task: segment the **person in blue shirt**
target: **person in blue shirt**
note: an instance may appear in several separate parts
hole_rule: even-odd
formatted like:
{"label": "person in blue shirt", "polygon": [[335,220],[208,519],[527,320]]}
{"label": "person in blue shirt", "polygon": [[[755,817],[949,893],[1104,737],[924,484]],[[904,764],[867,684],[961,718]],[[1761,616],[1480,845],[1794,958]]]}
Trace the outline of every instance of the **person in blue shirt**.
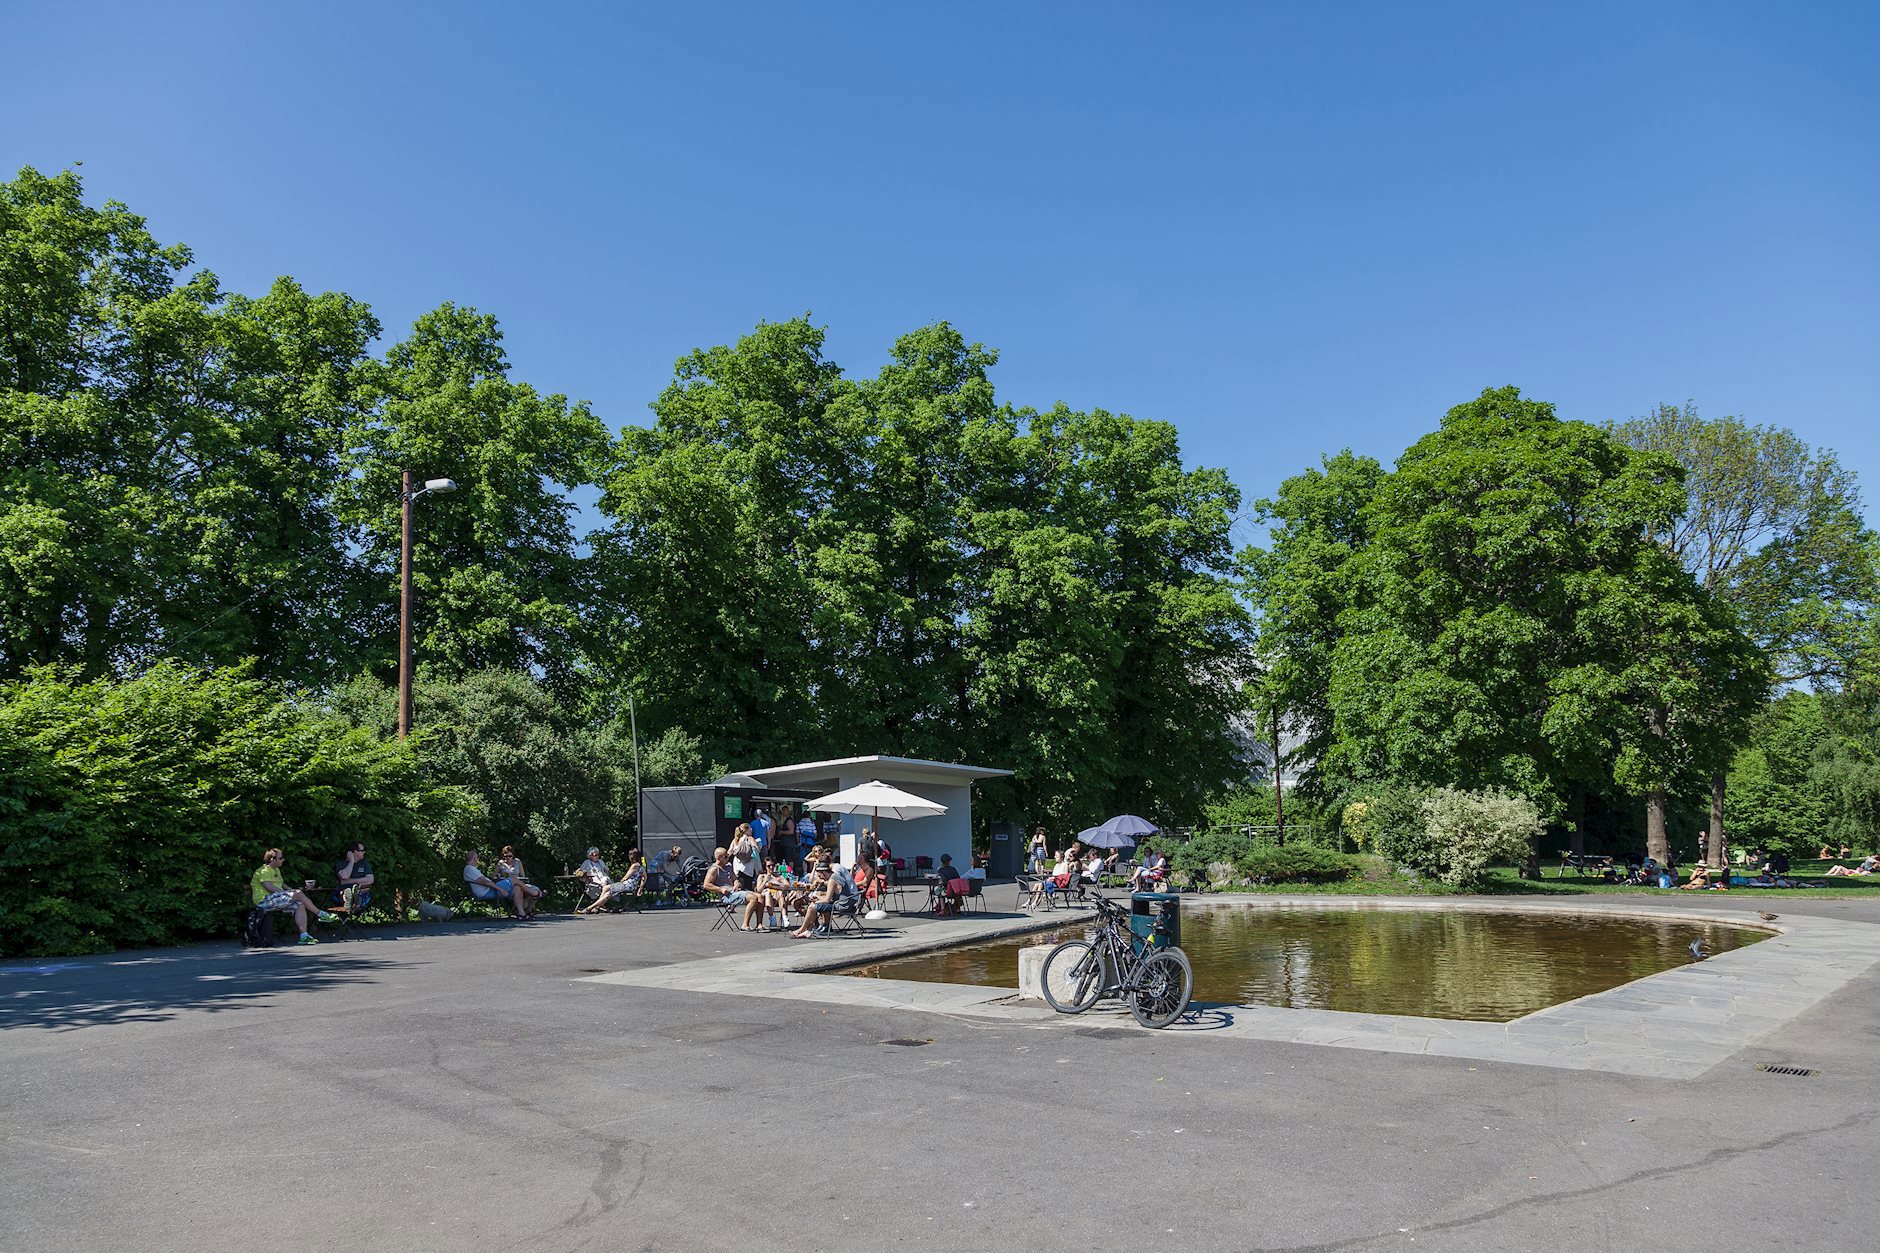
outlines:
{"label": "person in blue shirt", "polygon": [[758,845],[758,852],[760,858],[769,845],[772,829],[771,819],[767,811],[760,809],[752,818],[749,825],[751,833]]}

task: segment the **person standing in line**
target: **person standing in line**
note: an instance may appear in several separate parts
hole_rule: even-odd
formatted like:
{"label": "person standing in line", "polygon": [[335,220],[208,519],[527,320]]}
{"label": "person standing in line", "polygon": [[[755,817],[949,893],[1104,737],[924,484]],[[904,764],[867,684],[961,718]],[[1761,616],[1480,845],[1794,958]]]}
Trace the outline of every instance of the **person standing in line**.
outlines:
{"label": "person standing in line", "polygon": [[773,823],[767,809],[759,808],[748,825],[750,832],[757,845],[757,854],[756,863],[761,866],[761,856],[770,843],[773,830]]}
{"label": "person standing in line", "polygon": [[794,868],[800,855],[800,849],[797,832],[797,820],[793,815],[786,814],[779,820],[772,848],[776,862],[780,865]]}
{"label": "person standing in line", "polygon": [[756,840],[750,824],[741,824],[736,828],[728,850],[737,888],[746,892],[752,891],[756,886],[757,873],[760,868],[760,846]]}

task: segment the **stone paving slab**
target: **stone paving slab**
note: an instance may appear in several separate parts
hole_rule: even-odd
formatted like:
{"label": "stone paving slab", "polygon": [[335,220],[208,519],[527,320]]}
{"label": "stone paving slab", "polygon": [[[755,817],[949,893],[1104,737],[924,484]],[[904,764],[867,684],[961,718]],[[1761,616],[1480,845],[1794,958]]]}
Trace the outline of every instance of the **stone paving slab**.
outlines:
{"label": "stone paving slab", "polygon": [[[1675,1079],[1693,1079],[1779,1028],[1880,961],[1880,925],[1796,914],[1768,924],[1754,914],[1725,911],[1682,912],[1631,902],[1525,902],[1268,896],[1184,898],[1184,907],[1418,909],[1596,913],[1745,926],[1777,933],[1768,940],[1499,1024],[1266,1006],[1202,1006],[1166,1033],[1175,1037],[1220,1037],[1431,1055]],[[1080,922],[1093,916],[1085,911],[1042,916],[970,917],[928,924],[908,932],[796,942],[756,935],[749,953],[590,976],[582,982],[676,989],[998,1019],[1054,1030],[1076,1025],[1136,1029],[1126,1012],[1062,1016],[1007,989],[829,975],[820,971]]]}

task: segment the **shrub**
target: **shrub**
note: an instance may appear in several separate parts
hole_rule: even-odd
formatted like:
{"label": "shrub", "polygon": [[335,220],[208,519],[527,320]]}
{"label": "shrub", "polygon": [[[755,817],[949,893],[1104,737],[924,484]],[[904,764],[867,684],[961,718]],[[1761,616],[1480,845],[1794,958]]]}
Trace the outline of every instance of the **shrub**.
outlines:
{"label": "shrub", "polygon": [[1239,834],[1218,832],[1201,834],[1186,842],[1165,848],[1172,868],[1181,880],[1196,886],[1235,878],[1262,884],[1339,882],[1357,877],[1361,870],[1361,859],[1306,844],[1275,845],[1255,842]]}
{"label": "shrub", "polygon": [[1421,805],[1427,793],[1422,789],[1399,783],[1378,783],[1356,789],[1353,801],[1345,810],[1349,817],[1354,809],[1362,809],[1357,817],[1362,830],[1362,839],[1348,830],[1361,845],[1367,844],[1378,854],[1397,864],[1421,869],[1435,864],[1439,859],[1422,814]]}
{"label": "shrub", "polygon": [[1480,886],[1490,866],[1524,859],[1542,822],[1538,808],[1526,798],[1499,791],[1469,792],[1443,787],[1427,794],[1419,805],[1427,841],[1437,856],[1431,864],[1412,867],[1436,875],[1444,884],[1465,889]]}
{"label": "shrub", "polygon": [[1235,861],[1235,868],[1241,875],[1257,884],[1290,883],[1326,883],[1350,881],[1361,876],[1363,863],[1361,858],[1307,845],[1257,846],[1241,854]]}
{"label": "shrub", "polygon": [[231,933],[248,895],[249,877],[269,845],[287,852],[286,878],[331,880],[333,864],[345,842],[363,839],[382,886],[429,886],[445,869],[423,835],[425,825],[449,811],[450,797],[424,785],[413,751],[299,705],[242,669],[206,673],[167,662],[132,680],[82,680],[72,671],[42,669],[0,691],[0,955],[73,953]]}

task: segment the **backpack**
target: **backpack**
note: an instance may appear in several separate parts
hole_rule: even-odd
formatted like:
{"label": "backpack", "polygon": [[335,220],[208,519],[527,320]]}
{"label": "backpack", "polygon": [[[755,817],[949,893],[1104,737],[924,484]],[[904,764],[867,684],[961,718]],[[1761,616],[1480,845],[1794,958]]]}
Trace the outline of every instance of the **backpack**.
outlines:
{"label": "backpack", "polygon": [[242,946],[246,948],[264,948],[273,946],[272,920],[269,913],[258,907],[253,907],[245,914],[240,927],[240,938]]}

